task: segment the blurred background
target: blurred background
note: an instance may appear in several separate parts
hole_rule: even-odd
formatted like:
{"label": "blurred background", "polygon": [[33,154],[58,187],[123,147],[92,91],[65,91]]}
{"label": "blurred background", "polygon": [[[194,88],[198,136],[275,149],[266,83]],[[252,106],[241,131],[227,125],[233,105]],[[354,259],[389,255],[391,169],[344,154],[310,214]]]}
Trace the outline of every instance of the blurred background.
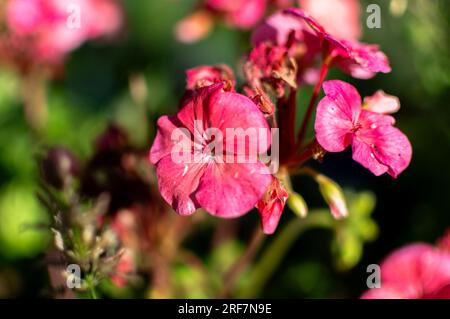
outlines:
{"label": "blurred background", "polygon": [[[209,36],[195,44],[180,44],[174,37],[174,24],[191,12],[195,4],[193,0],[128,0],[122,2],[126,13],[126,28],[113,43],[90,42],[72,53],[68,59],[65,75],[51,82],[48,88],[48,121],[39,140],[33,137],[24,119],[18,76],[6,67],[0,70],[0,297],[41,297],[48,285],[48,277],[42,257],[51,240],[50,231],[26,226],[48,223],[51,217],[35,196],[38,186],[38,171],[35,158],[49,145],[65,146],[84,160],[93,154],[93,141],[112,121],[125,129],[136,147],[150,149],[153,124],[160,115],[176,112],[185,84],[184,70],[197,65],[227,63],[239,76],[242,56],[250,49],[249,32],[233,30],[219,23]],[[364,42],[378,43],[389,58],[393,71],[366,81],[346,79],[338,70],[328,76],[342,78],[353,83],[364,97],[380,89],[399,97],[402,106],[397,116],[397,126],[410,138],[413,148],[413,159],[409,168],[395,181],[389,176],[375,177],[352,160],[349,152],[327,156],[320,169],[350,191],[367,191],[363,206],[376,205],[372,216],[379,226],[377,239],[365,244],[363,251],[349,241],[343,258],[360,260],[353,268],[336,262],[336,254],[330,254],[333,239],[331,233],[324,230],[313,230],[300,237],[287,251],[281,263],[258,296],[264,297],[341,298],[356,298],[366,289],[367,265],[380,262],[393,249],[413,241],[434,242],[450,225],[450,105],[450,3],[445,0],[416,0],[394,1],[378,1],[382,11],[382,28],[369,30],[364,23],[368,14],[363,10]],[[144,77],[148,93],[148,102],[143,110],[133,102],[129,87],[130,77],[137,74]],[[314,184],[307,179],[294,178],[294,188],[303,193],[310,207],[324,207]],[[239,236],[231,250],[240,248],[259,217],[255,212],[239,220],[240,227]],[[204,240],[209,234],[207,228],[198,230],[195,238],[189,239],[188,246],[205,259],[213,257],[204,255]],[[293,217],[286,207],[280,226]],[[186,269],[180,269],[176,276],[192,276]],[[276,239],[276,234],[265,241],[267,246]],[[363,8],[375,1],[361,1]]]}

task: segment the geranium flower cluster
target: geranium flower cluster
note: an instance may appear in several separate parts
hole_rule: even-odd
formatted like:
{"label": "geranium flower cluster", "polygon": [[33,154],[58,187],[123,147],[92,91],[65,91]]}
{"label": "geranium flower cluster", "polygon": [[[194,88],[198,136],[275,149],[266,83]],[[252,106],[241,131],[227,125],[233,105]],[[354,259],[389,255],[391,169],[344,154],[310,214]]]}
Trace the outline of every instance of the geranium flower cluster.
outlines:
{"label": "geranium flower cluster", "polygon": [[[310,159],[322,160],[327,152],[341,152],[351,145],[354,160],[377,176],[386,173],[395,178],[410,164],[412,149],[408,139],[395,125],[395,119],[388,114],[398,111],[400,104],[397,98],[379,91],[363,100],[355,87],[343,81],[326,79],[329,69],[335,66],[353,78],[368,79],[379,73],[389,73],[391,69],[387,56],[375,45],[358,42],[361,27],[357,24],[359,8],[356,1],[334,2],[337,11],[346,12],[345,19],[335,24],[334,16],[340,16],[322,1],[301,1],[303,6],[311,9],[311,14],[302,9],[294,8],[281,9],[267,18],[253,32],[251,40],[253,48],[246,58],[243,69],[246,81],[240,94],[237,90],[235,78],[230,67],[221,65],[197,67],[187,71],[187,90],[177,115],[159,118],[156,138],[150,152],[150,161],[156,165],[160,191],[163,197],[179,214],[190,215],[200,207],[213,215],[226,218],[241,216],[256,207],[260,212],[264,233],[274,233],[288,197],[294,198],[292,205],[302,216],[306,215],[307,207],[302,197],[293,190],[288,176],[298,172],[310,175],[319,184],[319,188],[335,217],[342,218],[348,214],[342,190],[333,180],[303,165]],[[240,1],[206,1],[209,7],[226,12],[226,19],[239,26],[236,19],[247,12],[240,6],[239,14],[235,14],[233,4],[237,7]],[[313,85],[313,93],[304,111],[303,120],[297,132],[295,120],[299,107],[297,101],[297,92],[308,85]],[[236,135],[227,134],[229,129],[246,131],[244,147],[240,148]],[[316,114],[313,138],[307,135],[314,110]],[[255,139],[250,135],[251,130],[266,131],[272,130],[272,134],[261,134]],[[197,155],[197,161],[179,161],[183,154]],[[234,159],[240,155],[252,161],[224,161],[224,157]],[[254,21],[242,22],[242,26],[253,26],[260,13],[253,15]],[[245,1],[246,5],[262,6],[265,1]],[[271,145],[270,162],[262,160]],[[330,14],[320,15],[324,6]],[[325,96],[318,102],[322,89]],[[315,13],[324,24],[314,18]],[[226,146],[217,148],[218,143]]]}
{"label": "geranium flower cluster", "polygon": [[0,58],[18,64],[26,64],[35,63],[47,65],[60,64],[70,52],[81,45],[86,41],[100,37],[111,36],[117,32],[122,24],[122,12],[116,0],[8,0],[1,4],[0,24],[3,26],[0,35]]}
{"label": "geranium flower cluster", "polygon": [[332,30],[333,35],[350,40],[356,40],[361,33],[361,28],[359,24],[359,16],[360,8],[358,0],[341,0],[337,1],[321,0],[200,0],[195,9],[191,14],[184,18],[176,25],[175,34],[178,40],[189,43],[200,40],[210,33],[215,22],[222,22],[231,27],[243,30],[247,30],[256,26],[264,17],[269,12],[294,6],[297,3],[302,8],[315,16],[328,30]]}

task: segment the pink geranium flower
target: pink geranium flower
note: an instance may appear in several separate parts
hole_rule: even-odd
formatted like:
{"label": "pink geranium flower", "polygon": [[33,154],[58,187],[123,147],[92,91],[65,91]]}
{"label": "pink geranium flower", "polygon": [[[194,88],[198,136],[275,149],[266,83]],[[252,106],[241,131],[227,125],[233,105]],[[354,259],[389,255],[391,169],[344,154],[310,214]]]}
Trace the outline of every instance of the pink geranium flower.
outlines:
{"label": "pink geranium flower", "polygon": [[206,0],[206,6],[214,11],[218,12],[223,14],[226,22],[230,25],[240,28],[247,29],[252,27],[263,17],[266,7],[266,0]]}
{"label": "pink geranium flower", "polygon": [[333,57],[335,64],[345,72],[356,78],[367,79],[372,77],[377,73],[389,73],[391,70],[388,59],[384,53],[380,51],[377,45],[366,44],[355,41],[349,41],[335,37],[331,34],[316,20],[309,14],[303,10],[295,8],[290,8],[283,11],[287,14],[297,17],[302,21],[306,22],[309,28],[313,30],[316,37],[316,41],[320,42],[320,47],[325,51],[325,55]]}
{"label": "pink geranium flower", "polygon": [[109,36],[118,31],[122,23],[122,14],[116,0],[8,0],[6,6],[6,22],[9,36],[1,41],[8,39],[13,43],[15,48],[19,48],[34,59],[44,63],[59,63],[71,51],[79,46],[85,41],[102,36]]}
{"label": "pink geranium flower", "polygon": [[392,126],[396,122],[392,116],[372,112],[362,108],[360,95],[352,85],[336,80],[324,82],[323,87],[326,96],[318,103],[315,125],[316,138],[319,143],[327,152],[341,152],[351,144],[353,153],[353,159],[378,176],[386,172],[396,178],[410,163],[412,152],[411,145],[407,137],[398,129]]}
{"label": "pink geranium flower", "polygon": [[[333,57],[334,64],[341,69],[356,78],[367,79],[372,77],[377,73],[387,73],[391,71],[388,59],[384,53],[380,51],[377,45],[366,44],[344,38],[334,36],[337,30],[327,30],[315,19],[309,14],[303,10],[295,8],[291,8],[274,14],[266,19],[264,23],[256,29],[252,35],[252,43],[256,45],[262,42],[267,41],[283,46],[289,45],[290,53],[297,56],[299,51],[303,53],[298,66],[302,69],[306,69],[314,66],[315,59],[321,54]],[[291,35],[298,45],[292,47],[288,40]]]}
{"label": "pink geranium flower", "polygon": [[209,65],[201,66],[189,69],[186,72],[186,76],[187,80],[186,89],[190,90],[197,89],[202,87],[209,86],[216,83],[221,83],[225,82],[227,84],[233,89],[235,84],[235,80],[233,72],[228,66],[224,64],[210,66]]}
{"label": "pink geranium flower", "polygon": [[285,46],[287,43],[291,32],[294,32],[296,41],[302,41],[304,37],[303,33],[306,29],[304,22],[293,16],[285,14],[281,11],[279,11],[266,18],[262,24],[256,28],[252,34],[251,42],[255,46],[263,42],[268,41],[280,46]]}
{"label": "pink geranium flower", "polygon": [[367,291],[363,294],[361,298],[366,299],[426,299],[430,298],[437,299],[446,299],[450,298],[450,253],[441,250],[431,245],[420,243],[415,243],[399,249],[387,257],[381,264],[381,288],[374,288]]}
{"label": "pink geranium flower", "polygon": [[[270,132],[268,124],[263,114],[251,99],[237,93],[224,91],[221,83],[195,90],[192,96],[184,101],[184,105],[176,116],[163,116],[158,121],[157,135],[150,152],[150,161],[156,165],[159,188],[163,198],[181,215],[190,215],[198,208],[202,207],[212,215],[228,218],[241,216],[253,208],[264,194],[272,179],[270,172],[267,166],[257,158],[259,153],[265,152],[270,146]],[[227,129],[257,130],[264,133],[267,139],[250,139],[244,148],[239,148],[235,138],[227,133]],[[208,129],[216,129],[215,134],[208,134]],[[181,128],[182,136],[173,137],[174,132],[180,133]],[[236,160],[241,156],[246,157],[245,161]],[[250,149],[256,150],[256,154],[251,155]],[[217,149],[216,145],[223,145],[222,150]]]}
{"label": "pink geranium flower", "polygon": [[336,0],[332,1],[328,0],[299,0],[300,7],[313,16],[327,30],[335,37],[351,41],[357,41],[361,35],[360,13],[361,9],[358,0]]}

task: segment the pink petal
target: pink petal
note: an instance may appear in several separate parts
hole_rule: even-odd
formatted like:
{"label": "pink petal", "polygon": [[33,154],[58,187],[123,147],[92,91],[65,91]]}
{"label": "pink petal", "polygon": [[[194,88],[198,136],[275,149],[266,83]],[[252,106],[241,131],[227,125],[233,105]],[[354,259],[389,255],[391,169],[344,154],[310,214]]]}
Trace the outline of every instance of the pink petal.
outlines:
{"label": "pink petal", "polygon": [[154,164],[158,163],[159,160],[173,152],[176,145],[182,146],[179,148],[187,152],[191,152],[191,144],[185,142],[183,145],[183,142],[188,140],[191,141],[191,137],[186,135],[186,139],[181,141],[172,141],[172,132],[177,129],[181,126],[180,122],[176,116],[163,116],[158,119],[157,126],[157,133],[150,151],[149,158],[151,163]]}
{"label": "pink petal", "polygon": [[[218,128],[224,133],[226,150],[234,154],[240,154],[257,155],[255,154],[249,154],[249,149],[254,148],[258,154],[266,151],[270,148],[271,134],[268,123],[264,115],[258,107],[252,100],[245,96],[240,94],[229,92],[224,92],[219,98],[209,105],[208,114],[211,125]],[[256,136],[256,138],[249,139],[248,143],[245,143],[245,148],[244,152],[240,151],[238,145],[238,138],[236,137],[233,144],[227,140],[231,137],[226,134],[227,129],[231,130],[235,129],[249,132],[250,136]],[[251,135],[250,132],[255,132],[257,135]],[[228,147],[228,144],[233,145],[232,148]],[[260,137],[265,138],[263,141]]]}
{"label": "pink petal", "polygon": [[434,293],[429,296],[427,296],[431,299],[450,299],[450,282],[449,284],[438,290]]}
{"label": "pink petal", "polygon": [[294,30],[298,39],[302,39],[302,32],[301,32],[304,27],[304,23],[295,17],[288,15],[284,14],[281,12],[277,12],[266,19],[262,25],[258,26],[255,30],[252,35],[251,41],[254,46],[256,46],[262,42],[269,41],[278,45],[282,46],[286,45],[289,35]]}
{"label": "pink petal", "polygon": [[383,90],[378,90],[374,95],[364,98],[364,106],[367,110],[378,113],[385,114],[391,114],[397,112],[400,108],[400,102],[398,98],[394,96],[387,94]]}
{"label": "pink petal", "polygon": [[[216,127],[209,121],[207,112],[211,104],[214,104],[215,102],[223,92],[223,83],[217,83],[212,85],[200,88],[194,91],[193,95],[185,100],[183,105],[177,116],[182,125],[185,127],[199,139],[202,137],[196,135],[201,134],[209,127]],[[196,122],[202,124],[202,127],[196,127]]]}
{"label": "pink petal", "polygon": [[326,150],[330,152],[338,152],[342,151],[350,144],[351,140],[353,126],[359,115],[361,99],[358,93],[354,87],[344,82],[335,80],[336,81],[328,81],[324,82],[323,86],[326,96],[319,103],[316,114],[315,127],[316,137],[320,145]]}
{"label": "pink petal", "polygon": [[361,112],[359,119],[359,124],[363,130],[366,129],[374,129],[378,127],[389,126],[391,126],[395,124],[395,118],[389,115],[387,115],[370,111],[363,109]]}
{"label": "pink petal", "polygon": [[431,245],[418,243],[409,245],[398,250],[389,255],[381,265],[382,282],[395,286],[399,290],[411,298],[423,298],[436,293],[450,284],[450,254],[441,252]]}
{"label": "pink petal", "polygon": [[158,181],[159,189],[162,196],[166,201],[170,205],[181,215],[189,215],[194,213],[196,209],[200,207],[192,195],[198,188],[200,178],[205,170],[205,163],[177,163],[173,161],[170,155],[169,155],[162,158],[158,163],[156,169]]}
{"label": "pink petal", "polygon": [[322,25],[307,12],[301,9],[295,8],[290,8],[283,10],[283,13],[290,15],[292,15],[298,18],[299,18],[308,24],[318,35],[322,36],[326,34],[326,32]]}
{"label": "pink petal", "polygon": [[324,0],[299,0],[300,6],[304,9],[320,22],[329,33],[338,38],[349,40],[357,40],[361,34],[361,24],[359,20],[360,16],[360,6],[358,0],[340,0],[336,1]]}
{"label": "pink petal", "polygon": [[228,12],[234,11],[239,9],[245,2],[245,0],[206,0],[205,2],[206,6],[215,10],[218,10]]}
{"label": "pink petal", "polygon": [[343,112],[351,119],[353,123],[357,123],[361,108],[361,98],[358,92],[355,87],[345,82],[337,80],[333,80],[329,81],[325,81],[323,84],[323,89],[326,95],[333,100],[334,100],[341,110]]}
{"label": "pink petal", "polygon": [[353,125],[351,120],[332,99],[328,97],[324,97],[319,103],[317,108],[315,124],[315,132],[318,143],[326,150],[330,152],[338,152],[342,151],[350,144],[352,135],[352,129]]}
{"label": "pink petal", "polygon": [[381,163],[376,159],[372,148],[370,143],[366,143],[359,140],[355,138],[352,143],[352,158],[363,166],[371,171],[374,175],[379,176],[387,172],[389,168],[385,165]]}
{"label": "pink petal", "polygon": [[237,27],[245,29],[253,27],[263,16],[266,8],[265,0],[246,0],[239,8],[231,12],[226,18],[228,23]]}
{"label": "pink petal", "polygon": [[246,163],[226,164],[210,163],[207,167],[201,179],[195,198],[202,207],[211,214],[217,216],[225,218],[232,218],[241,216],[251,210],[261,198],[270,184],[272,179],[269,169],[261,162],[255,163]]}
{"label": "pink petal", "polygon": [[360,298],[363,299],[408,299],[408,297],[405,293],[400,290],[397,289],[395,285],[391,285],[384,283],[383,282],[381,288],[373,288],[366,291]]}
{"label": "pink petal", "polygon": [[[388,168],[387,172],[395,178],[404,170],[408,167],[412,156],[412,147],[407,137],[397,128],[390,126],[379,126],[373,129],[362,129],[356,133],[356,136],[353,142],[355,148],[359,153],[353,155],[354,159],[377,175],[381,172],[380,167],[385,166]],[[381,166],[374,165],[375,161]],[[361,143],[366,145],[361,147]]]}
{"label": "pink petal", "polygon": [[341,41],[342,44],[347,47],[347,51],[350,53],[350,57],[344,56],[336,59],[335,62],[339,68],[340,68],[345,72],[356,78],[363,79],[370,79],[377,73],[388,73],[392,71],[387,56],[381,51],[379,49],[377,45],[373,45],[355,42]]}

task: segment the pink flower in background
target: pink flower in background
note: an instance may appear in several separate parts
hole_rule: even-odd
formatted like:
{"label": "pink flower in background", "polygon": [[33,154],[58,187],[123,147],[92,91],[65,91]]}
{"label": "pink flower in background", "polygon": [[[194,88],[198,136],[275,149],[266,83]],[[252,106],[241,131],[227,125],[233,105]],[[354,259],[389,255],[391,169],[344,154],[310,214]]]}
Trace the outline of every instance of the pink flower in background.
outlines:
{"label": "pink flower in background", "polygon": [[[249,149],[255,146],[258,153],[266,152],[271,143],[251,140],[246,146],[244,150],[236,150],[236,140],[227,143],[226,129],[249,129],[264,130],[270,138],[269,126],[263,114],[251,99],[233,92],[224,92],[222,83],[196,90],[192,97],[185,100],[182,108],[176,116],[163,116],[158,121],[157,135],[150,152],[150,161],[156,166],[159,188],[162,196],[180,215],[190,215],[197,209],[201,207],[213,215],[226,218],[238,217],[246,213],[254,207],[264,194],[272,179],[271,175],[267,166],[259,160],[241,162],[237,161],[229,162],[224,159],[223,152],[233,157],[249,155]],[[172,135],[175,129],[184,129],[185,134],[184,138],[174,140]],[[222,151],[208,149],[213,141],[224,145]],[[174,161],[174,156],[181,154],[195,160]],[[206,134],[208,129],[218,129],[222,136]]]}
{"label": "pink flower in background", "polygon": [[360,43],[356,42],[341,41],[340,43],[344,46],[345,50],[344,52],[338,50],[335,59],[335,64],[343,71],[355,78],[362,79],[370,79],[377,73],[388,73],[392,71],[387,56],[380,50],[378,45]]}
{"label": "pink flower in background", "polygon": [[209,8],[218,13],[223,14],[226,22],[230,25],[240,28],[247,29],[253,27],[263,16],[266,9],[266,0],[206,0],[205,4],[207,8]]}
{"label": "pink flower in background", "polygon": [[193,43],[202,39],[209,34],[213,27],[213,17],[208,11],[204,10],[199,10],[185,17],[176,24],[175,29],[175,36],[177,40],[183,43]]}
{"label": "pink flower in background", "polygon": [[111,279],[114,284],[119,287],[123,287],[127,285],[130,275],[136,272],[136,251],[138,250],[139,240],[137,235],[137,231],[139,220],[138,221],[137,211],[130,209],[123,209],[116,213],[111,223],[111,228],[117,236],[124,248],[121,255]]}
{"label": "pink flower in background", "polygon": [[122,14],[116,0],[8,0],[6,10],[6,19],[9,38],[19,47],[23,47],[27,54],[44,63],[59,63],[68,53],[81,45],[85,41],[102,36],[110,36],[120,29],[122,22]]}
{"label": "pink flower in background", "polygon": [[361,98],[355,87],[342,81],[335,80],[324,82],[323,86],[326,96],[318,103],[315,125],[316,138],[319,143],[327,152],[341,152],[351,144],[353,153],[353,159],[368,169],[374,174],[378,176],[386,172],[395,178],[410,164],[412,153],[411,144],[406,136],[398,129],[392,126],[395,122],[393,117],[365,110],[361,106]]}
{"label": "pink flower in background", "polygon": [[383,91],[379,89],[374,95],[364,98],[364,108],[370,111],[383,114],[389,114],[396,113],[400,108],[400,102],[398,98],[394,96],[387,94]]}
{"label": "pink flower in background", "polygon": [[[345,72],[356,78],[364,79],[368,79],[372,77],[377,73],[389,73],[391,70],[388,59],[384,53],[380,51],[377,45],[366,44],[353,41],[349,41],[335,37],[327,30],[315,19],[308,13],[303,10],[295,8],[290,8],[283,11],[284,13],[298,17],[301,21],[305,22],[313,32],[316,38],[316,42],[319,42],[321,47],[325,54],[334,58],[334,63]],[[314,43],[314,40],[310,39],[310,42]]]}
{"label": "pink flower in background", "polygon": [[277,177],[272,177],[272,181],[271,184],[264,195],[262,199],[258,202],[256,206],[260,214],[262,227],[265,234],[273,234],[277,228],[280,218],[288,197],[289,196],[286,190],[280,182]]}
{"label": "pink flower in background", "polygon": [[235,82],[233,71],[227,65],[221,64],[222,65],[206,66],[201,66],[189,69],[186,72],[187,84],[186,89],[191,90],[196,89],[218,83],[222,83],[224,82],[229,85],[231,89],[234,88]]}
{"label": "pink flower in background", "polygon": [[255,29],[252,35],[251,41],[254,46],[256,46],[261,43],[267,41],[271,42],[277,45],[284,46],[287,44],[290,33],[294,32],[296,40],[301,41],[303,40],[303,31],[307,29],[303,21],[301,21],[295,17],[283,13],[280,11],[268,16],[263,23]]}
{"label": "pink flower in background", "polygon": [[360,37],[362,32],[361,28],[360,17],[361,9],[358,0],[298,0],[300,7],[310,14],[327,30],[335,37],[351,41],[357,41]]}
{"label": "pink flower in background", "polygon": [[439,249],[431,245],[420,243],[415,243],[396,250],[385,259],[381,264],[381,288],[374,288],[367,291],[362,295],[362,299],[450,299],[450,253]]}

